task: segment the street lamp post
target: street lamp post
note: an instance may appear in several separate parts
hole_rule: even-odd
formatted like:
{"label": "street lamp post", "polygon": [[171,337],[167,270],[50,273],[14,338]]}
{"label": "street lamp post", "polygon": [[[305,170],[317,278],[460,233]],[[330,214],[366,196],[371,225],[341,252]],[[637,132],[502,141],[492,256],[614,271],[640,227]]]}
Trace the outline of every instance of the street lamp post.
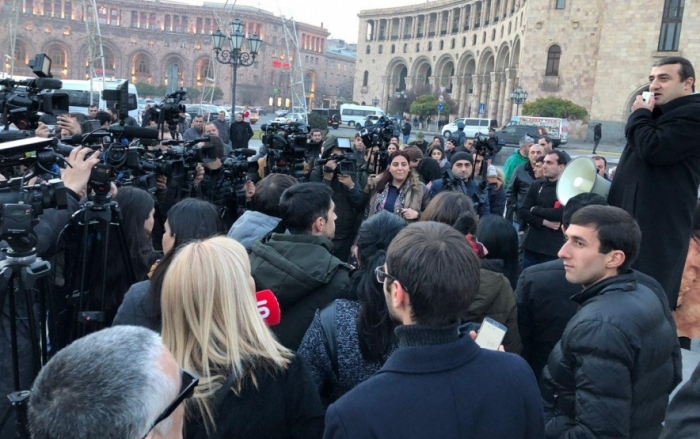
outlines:
{"label": "street lamp post", "polygon": [[510,98],[512,103],[516,104],[516,116],[519,116],[519,106],[524,103],[527,99],[529,94],[522,89],[521,85],[518,85],[516,89],[510,92]]}
{"label": "street lamp post", "polygon": [[396,94],[396,98],[399,100],[400,106],[401,117],[403,117],[404,110],[404,106],[408,96],[405,90],[401,91],[397,91]]}
{"label": "street lamp post", "polygon": [[[211,36],[216,59],[220,64],[231,64],[233,69],[232,88],[232,111],[235,111],[237,72],[238,66],[252,66],[260,48],[262,41],[256,33],[248,39],[250,52],[241,51],[245,35],[242,30],[244,24],[237,17],[231,24],[231,33],[228,37],[218,28]],[[229,41],[230,50],[222,49],[227,38]]]}

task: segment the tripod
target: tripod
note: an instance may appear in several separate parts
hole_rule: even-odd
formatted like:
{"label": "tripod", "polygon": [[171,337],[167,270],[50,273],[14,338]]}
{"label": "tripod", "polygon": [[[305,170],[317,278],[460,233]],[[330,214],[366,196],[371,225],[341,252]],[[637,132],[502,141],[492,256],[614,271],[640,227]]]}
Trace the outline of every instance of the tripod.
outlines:
{"label": "tripod", "polygon": [[35,249],[25,251],[18,251],[11,249],[7,251],[7,258],[0,263],[0,291],[4,291],[5,295],[8,299],[12,358],[13,387],[15,391],[6,396],[11,404],[0,422],[0,436],[4,430],[14,410],[16,416],[15,420],[16,428],[15,438],[29,438],[27,411],[27,404],[30,392],[26,390],[21,390],[19,348],[18,346],[16,296],[25,297],[29,337],[32,350],[32,379],[47,360],[47,351],[46,302],[44,294],[39,293],[40,334],[37,334],[37,328],[33,310],[34,304],[32,293],[36,283],[50,274],[51,267],[49,263],[37,257]]}
{"label": "tripod", "polygon": [[[116,229],[117,239],[121,260],[124,265],[128,281],[131,285],[136,282],[133,264],[129,252],[122,226],[122,214],[118,203],[111,200],[111,195],[99,192],[92,195],[89,201],[78,211],[73,215],[73,223],[77,228],[81,237],[80,246],[80,263],[73,268],[72,285],[78,280],[78,288],[72,288],[72,299],[74,310],[70,334],[70,341],[85,335],[89,332],[88,328],[98,330],[111,325],[111,317],[106,314],[107,284],[107,276],[109,260],[108,256],[112,235],[111,229]],[[99,290],[93,291],[94,284],[87,286],[86,284],[96,270],[100,276]],[[87,266],[92,260],[100,264],[98,269]],[[90,309],[97,303],[96,299],[100,299],[97,309]]]}

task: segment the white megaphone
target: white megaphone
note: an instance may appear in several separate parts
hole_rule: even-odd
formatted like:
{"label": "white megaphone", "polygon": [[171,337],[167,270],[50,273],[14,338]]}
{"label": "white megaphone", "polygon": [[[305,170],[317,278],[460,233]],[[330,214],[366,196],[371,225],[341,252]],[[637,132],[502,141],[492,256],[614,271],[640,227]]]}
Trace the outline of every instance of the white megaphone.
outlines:
{"label": "white megaphone", "polygon": [[595,163],[591,158],[585,157],[578,157],[570,162],[563,171],[557,183],[556,192],[557,198],[562,205],[566,205],[569,199],[581,193],[595,193],[600,195],[607,199],[611,183],[607,180],[599,175]]}

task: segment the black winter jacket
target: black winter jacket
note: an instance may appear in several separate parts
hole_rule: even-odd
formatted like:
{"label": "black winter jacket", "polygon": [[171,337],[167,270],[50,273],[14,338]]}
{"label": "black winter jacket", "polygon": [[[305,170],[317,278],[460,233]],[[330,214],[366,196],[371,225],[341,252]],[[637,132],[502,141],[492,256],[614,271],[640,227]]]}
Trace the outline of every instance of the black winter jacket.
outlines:
{"label": "black winter jacket", "polygon": [[590,438],[597,437],[655,439],[659,437],[670,393],[682,379],[682,362],[675,324],[663,293],[658,286],[656,292],[636,281],[635,273],[631,272],[599,281],[571,298],[582,306],[567,325],[560,341],[555,347],[542,374],[541,387],[545,410],[545,429],[547,438]]}
{"label": "black winter jacket", "polygon": [[193,188],[193,195],[199,198],[204,199],[214,204],[218,209],[226,230],[230,228],[237,219],[237,196],[235,186],[230,178],[226,178],[223,166],[213,171],[205,167],[205,172],[204,177],[200,185]]}
{"label": "black winter jacket", "polygon": [[252,129],[249,123],[244,121],[239,122],[234,122],[230,124],[229,139],[231,143],[232,149],[248,148],[248,143],[254,134]]}
{"label": "black winter jacket", "polygon": [[628,211],[637,221],[642,232],[642,241],[639,254],[633,265],[634,269],[644,272],[658,280],[666,292],[671,308],[675,309],[691,233],[700,179],[700,94],[693,94],[656,107],[653,112],[640,109],[630,115],[626,128],[627,143],[620,160],[609,194],[608,203]]}
{"label": "black winter jacket", "polygon": [[335,224],[336,229],[333,242],[354,238],[356,232],[357,220],[358,215],[364,213],[365,208],[367,201],[367,196],[363,192],[355,176],[353,176],[354,188],[351,190],[339,181],[336,174],[330,181],[323,178],[323,173],[319,165],[311,172],[309,182],[319,182],[331,187],[333,191],[332,198],[335,205],[335,212],[337,216]]}
{"label": "black winter jacket", "polygon": [[228,439],[232,438],[303,439],[322,438],[324,424],[324,412],[314,382],[304,361],[296,355],[284,371],[271,372],[269,368],[257,367],[255,371],[257,380],[255,385],[248,379],[244,380],[242,388],[238,394],[228,391],[219,408],[215,419],[216,431],[209,435],[200,419],[188,420],[183,437],[187,439]]}
{"label": "black winter jacket", "polygon": [[529,161],[516,167],[510,179],[506,192],[507,207],[506,218],[511,219],[515,222],[520,223],[520,218],[517,213],[519,209],[524,201],[530,186],[535,180],[534,172]]}
{"label": "black winter jacket", "polygon": [[556,256],[563,243],[564,236],[561,229],[554,230],[543,225],[544,219],[561,223],[563,207],[554,208],[557,204],[556,189],[557,182],[543,178],[532,183],[522,204],[518,210],[518,217],[530,227],[524,237],[522,248],[530,251],[552,256]]}

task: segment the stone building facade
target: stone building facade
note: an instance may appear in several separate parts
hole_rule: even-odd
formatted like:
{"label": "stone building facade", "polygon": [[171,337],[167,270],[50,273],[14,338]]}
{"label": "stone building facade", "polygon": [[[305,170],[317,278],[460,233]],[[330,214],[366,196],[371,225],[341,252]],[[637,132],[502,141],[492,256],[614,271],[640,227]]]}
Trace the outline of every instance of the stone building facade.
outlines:
{"label": "stone building facade", "polygon": [[[134,83],[145,82],[154,85],[167,84],[169,67],[177,65],[178,85],[201,90],[209,78],[217,78],[216,86],[224,91],[223,102],[231,103],[232,67],[215,62],[210,34],[219,27],[226,33],[230,32],[229,21],[236,17],[244,21],[247,35],[257,33],[264,42],[253,66],[238,68],[237,99],[240,103],[286,107],[290,105],[290,63],[295,61],[295,50],[288,52],[281,18],[258,8],[237,6],[233,12],[219,3],[205,3],[201,6],[155,0],[97,0],[97,6],[103,45],[106,76],[127,79]],[[68,0],[3,0],[0,36],[0,43],[4,53],[11,53],[8,31],[4,18],[12,16],[13,5],[18,5],[19,29],[14,50],[14,74],[28,76],[32,74],[25,64],[37,53],[44,52],[52,58],[54,76],[63,79],[88,79],[88,41],[82,1]],[[319,98],[338,99],[337,95],[317,96],[316,89],[337,92],[337,88],[327,87],[323,79],[327,77],[326,49],[329,33],[325,28],[297,22],[296,26],[308,103],[313,106]],[[10,71],[10,57],[5,57],[2,65],[4,73]],[[354,74],[354,59],[349,59],[350,64],[349,75]],[[348,97],[352,94],[349,86]]]}
{"label": "stone building facade", "polygon": [[[652,64],[661,57],[678,55],[686,57],[700,69],[698,26],[700,9],[691,6],[686,9],[684,0],[655,0],[624,2],[600,0],[440,0],[407,7],[361,11],[358,41],[357,71],[355,77],[354,100],[371,102],[376,97],[383,105],[398,91],[420,88],[436,93],[440,86],[458,103],[458,116],[496,118],[502,126],[515,115],[516,107],[508,95],[518,84],[529,93],[528,102],[541,97],[555,96],[570,100],[586,108],[592,121],[602,123],[604,138],[612,141],[624,138],[624,126],[635,97],[648,89],[648,77]],[[571,134],[579,137],[592,136],[584,127],[583,131]]]}

